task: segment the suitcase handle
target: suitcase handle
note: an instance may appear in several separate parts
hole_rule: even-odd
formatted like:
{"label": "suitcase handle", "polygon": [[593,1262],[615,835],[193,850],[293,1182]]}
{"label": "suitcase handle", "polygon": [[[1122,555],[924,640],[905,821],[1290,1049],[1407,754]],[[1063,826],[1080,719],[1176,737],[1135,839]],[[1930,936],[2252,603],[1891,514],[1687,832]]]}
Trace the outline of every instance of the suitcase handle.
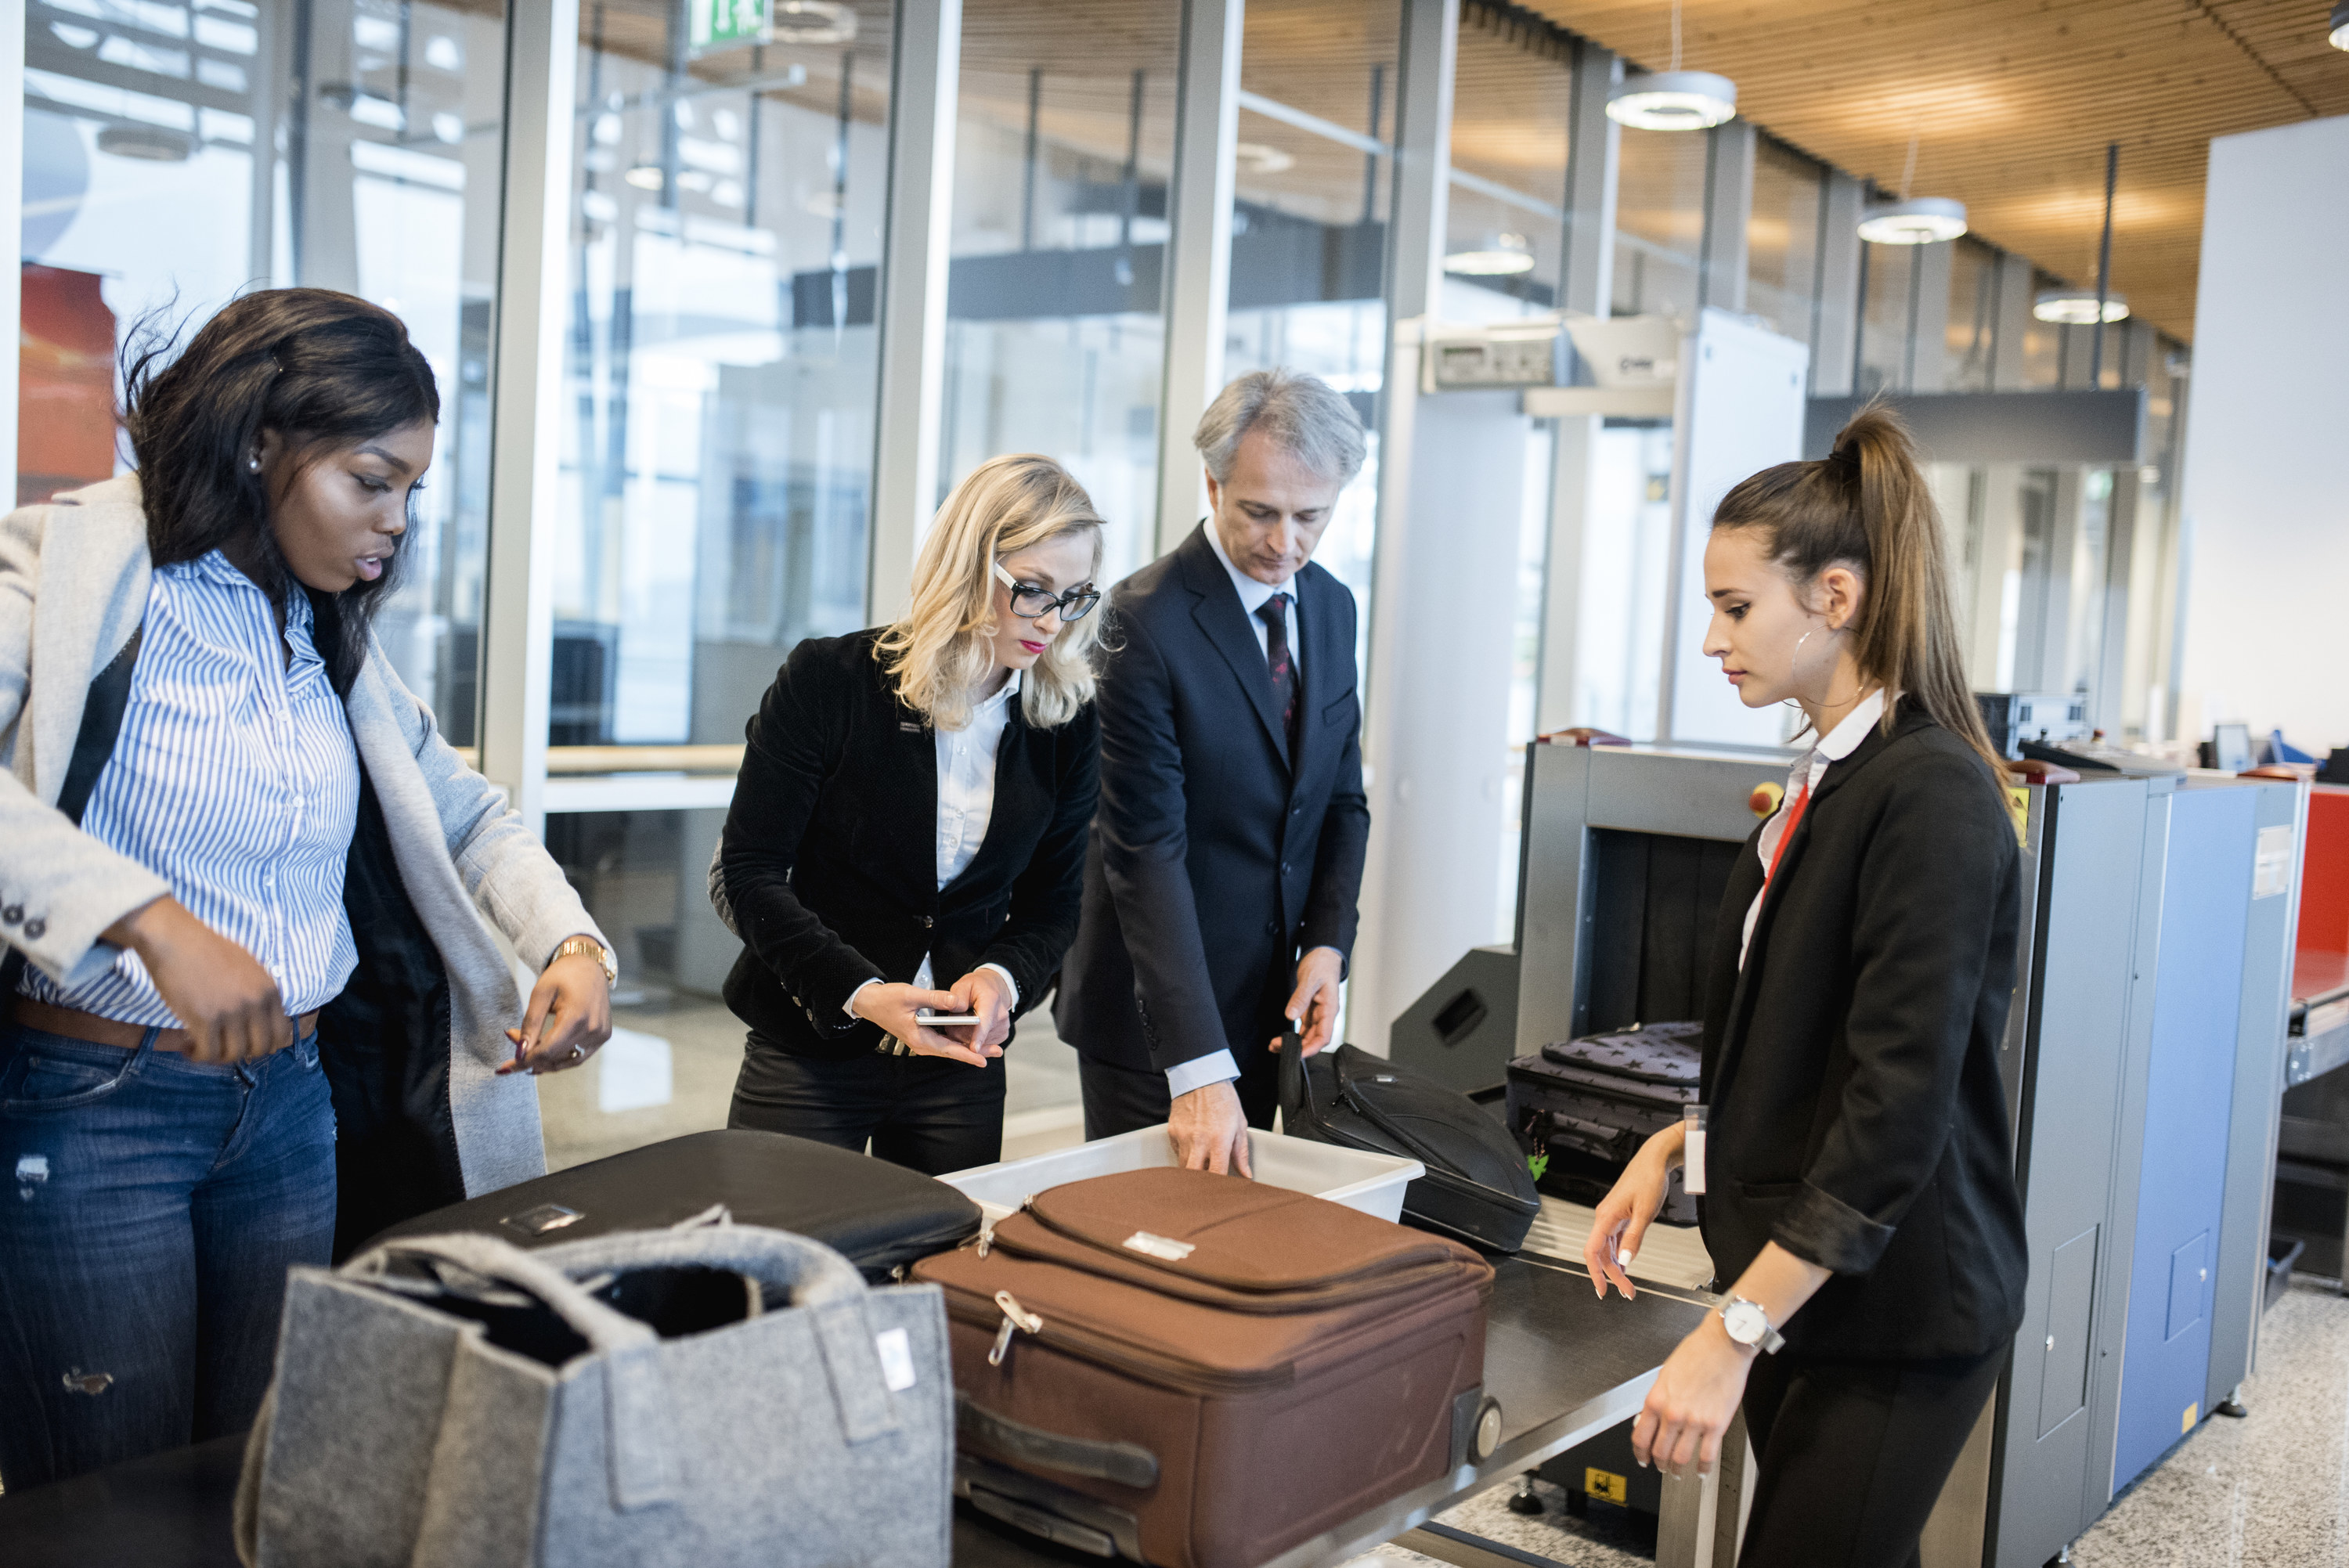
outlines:
{"label": "suitcase handle", "polygon": [[1133,1442],[1087,1439],[1051,1432],[985,1410],[960,1390],[956,1396],[957,1437],[991,1449],[1002,1457],[1035,1468],[1143,1490],[1156,1484],[1160,1470],[1158,1459],[1151,1450]]}
{"label": "suitcase handle", "polygon": [[1293,1105],[1299,1107],[1304,1121],[1319,1120],[1318,1109],[1314,1103],[1309,1074],[1306,1071],[1300,1033],[1292,1030],[1284,1032],[1280,1038],[1278,1098],[1286,1118],[1288,1108]]}

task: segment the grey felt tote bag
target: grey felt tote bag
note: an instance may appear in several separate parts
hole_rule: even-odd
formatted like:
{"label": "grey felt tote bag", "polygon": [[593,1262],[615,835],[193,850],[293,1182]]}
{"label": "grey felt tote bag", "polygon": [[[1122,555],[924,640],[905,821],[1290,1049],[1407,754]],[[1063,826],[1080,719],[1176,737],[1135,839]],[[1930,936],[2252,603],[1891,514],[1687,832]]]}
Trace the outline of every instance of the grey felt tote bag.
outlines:
{"label": "grey felt tote bag", "polygon": [[490,1236],[411,1238],[368,1251],[336,1269],[292,1270],[273,1385],[248,1444],[234,1515],[238,1550],[247,1568],[947,1568],[954,1439],[944,1312],[936,1286],[868,1288],[855,1267],[823,1243],[775,1230],[725,1225],[612,1235],[526,1252]]}

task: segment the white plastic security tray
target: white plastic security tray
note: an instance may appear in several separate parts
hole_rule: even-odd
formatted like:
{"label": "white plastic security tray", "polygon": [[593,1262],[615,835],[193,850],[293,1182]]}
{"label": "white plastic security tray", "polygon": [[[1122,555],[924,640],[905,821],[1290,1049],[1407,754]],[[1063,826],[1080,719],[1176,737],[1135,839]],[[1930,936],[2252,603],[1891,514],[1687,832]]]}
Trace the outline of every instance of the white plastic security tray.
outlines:
{"label": "white plastic security tray", "polygon": [[[1371,1153],[1260,1131],[1250,1132],[1251,1166],[1255,1179],[1266,1184],[1309,1193],[1383,1219],[1399,1222],[1405,1187],[1426,1173],[1418,1161]],[[1164,1124],[1028,1158],[974,1168],[939,1178],[980,1204],[989,1224],[1017,1211],[1030,1196],[1066,1182],[1110,1174],[1177,1164]]]}

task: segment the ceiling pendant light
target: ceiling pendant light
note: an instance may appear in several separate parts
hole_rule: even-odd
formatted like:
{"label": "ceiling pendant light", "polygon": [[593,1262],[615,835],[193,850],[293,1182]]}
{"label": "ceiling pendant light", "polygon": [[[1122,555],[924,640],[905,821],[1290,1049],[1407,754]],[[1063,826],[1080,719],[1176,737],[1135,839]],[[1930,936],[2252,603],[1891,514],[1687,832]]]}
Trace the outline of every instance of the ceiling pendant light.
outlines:
{"label": "ceiling pendant light", "polygon": [[1664,130],[1708,129],[1735,117],[1736,88],[1730,79],[1713,73],[1681,69],[1681,5],[1675,0],[1671,13],[1671,68],[1665,72],[1631,75],[1610,89],[1605,111],[1609,119],[1632,129]]}
{"label": "ceiling pendant light", "polygon": [[2327,40],[2336,48],[2349,51],[2349,0],[2343,0],[2333,7],[2330,17],[2330,28]]}
{"label": "ceiling pendant light", "polygon": [[2127,318],[2130,313],[2125,298],[2110,289],[2110,269],[2115,198],[2116,191],[2118,145],[2116,141],[2107,147],[2104,216],[2095,290],[2064,289],[2040,293],[2033,302],[2033,315],[2039,321],[2067,325],[2092,325],[2096,327],[2091,353],[2091,385],[2102,386],[2104,325]]}
{"label": "ceiling pendant light", "polygon": [[[2041,292],[2035,298],[2032,314],[2039,321],[2065,325],[2090,325],[2099,321],[2100,310],[2098,296],[2091,291],[2067,289]],[[2107,324],[2126,319],[2131,313],[2124,296],[2107,293],[2101,304],[2101,320]]]}
{"label": "ceiling pendant light", "polygon": [[1860,239],[1871,243],[1909,245],[1948,242],[1968,232],[1966,208],[1955,200],[1928,197],[1878,204],[1869,207],[1857,227]]}
{"label": "ceiling pendant light", "polygon": [[1446,273],[1466,276],[1503,276],[1521,274],[1532,271],[1536,261],[1526,235],[1505,232],[1485,236],[1480,247],[1446,254],[1444,264]]}
{"label": "ceiling pendant light", "polygon": [[1898,198],[1893,201],[1868,206],[1857,226],[1858,236],[1865,242],[1878,244],[1916,245],[1952,241],[1968,232],[1967,214],[1964,204],[1952,199],[1909,196],[1917,161],[1920,139],[1912,132]]}

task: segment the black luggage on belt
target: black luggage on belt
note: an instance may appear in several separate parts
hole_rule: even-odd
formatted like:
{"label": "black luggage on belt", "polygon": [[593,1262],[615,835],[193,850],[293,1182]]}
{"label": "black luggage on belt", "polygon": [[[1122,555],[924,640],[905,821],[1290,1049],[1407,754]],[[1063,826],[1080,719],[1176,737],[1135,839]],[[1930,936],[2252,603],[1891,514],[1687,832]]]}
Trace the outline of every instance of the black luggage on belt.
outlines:
{"label": "black luggage on belt", "polygon": [[1420,1161],[1427,1172],[1405,1189],[1403,1222],[1494,1252],[1513,1253],[1522,1245],[1541,1204],[1530,1173],[1508,1130],[1467,1097],[1348,1044],[1303,1058],[1297,1035],[1282,1039],[1279,1095],[1283,1131],[1289,1136]]}
{"label": "black luggage on belt", "polygon": [[404,1221],[378,1235],[372,1244],[398,1237],[458,1233],[487,1233],[525,1249],[620,1231],[667,1228],[723,1204],[733,1222],[793,1232],[833,1246],[875,1280],[899,1265],[954,1246],[979,1229],[979,1208],[953,1187],[902,1167],[813,1140],[753,1130],[719,1130],[691,1134],[570,1168]]}
{"label": "black luggage on belt", "polygon": [[[1545,1046],[1539,1053],[1513,1059],[1507,1070],[1507,1125],[1530,1155],[1546,1160],[1542,1189],[1584,1203],[1599,1201],[1647,1138],[1682,1119],[1683,1107],[1698,1102],[1702,1024],[1678,1021],[1630,1026]],[[1696,1203],[1674,1171],[1661,1218],[1669,1222],[1692,1224],[1697,1221]]]}

